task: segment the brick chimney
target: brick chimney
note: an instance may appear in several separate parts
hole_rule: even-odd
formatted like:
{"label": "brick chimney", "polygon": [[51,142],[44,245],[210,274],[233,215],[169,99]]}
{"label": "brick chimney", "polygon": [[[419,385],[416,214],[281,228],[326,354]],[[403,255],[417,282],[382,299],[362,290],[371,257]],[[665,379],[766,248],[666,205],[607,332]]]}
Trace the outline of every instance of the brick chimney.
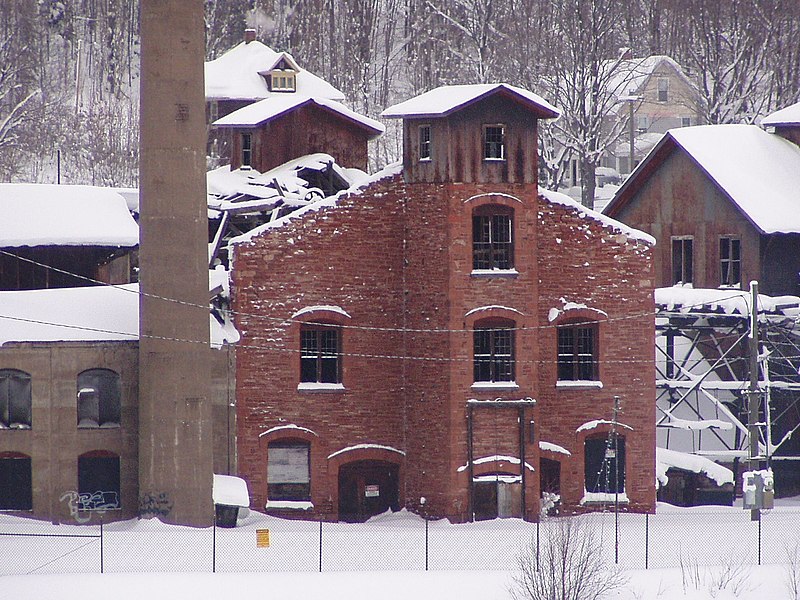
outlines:
{"label": "brick chimney", "polygon": [[246,28],[244,34],[244,42],[247,44],[256,40],[256,29],[252,28]]}

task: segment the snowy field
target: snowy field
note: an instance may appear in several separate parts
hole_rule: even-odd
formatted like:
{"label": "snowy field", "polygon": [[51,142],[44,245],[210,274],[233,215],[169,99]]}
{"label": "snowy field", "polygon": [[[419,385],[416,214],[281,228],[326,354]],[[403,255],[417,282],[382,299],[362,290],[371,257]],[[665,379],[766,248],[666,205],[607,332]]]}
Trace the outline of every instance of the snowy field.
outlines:
{"label": "snowy field", "polygon": [[[1,535],[0,600],[78,600],[113,593],[115,600],[137,599],[155,593],[164,600],[232,598],[242,593],[305,600],[343,598],[509,600],[517,556],[525,546],[535,554],[537,531],[542,544],[554,524],[549,520],[537,525],[512,519],[457,525],[442,521],[429,521],[426,545],[426,523],[416,516],[404,512],[379,516],[365,524],[323,524],[321,556],[319,523],[281,520],[252,512],[236,529],[195,529],[164,525],[154,519],[107,524],[102,534],[102,575],[100,537],[39,537],[45,534],[95,536],[99,527],[62,526],[11,517],[0,517],[0,533],[32,533],[31,537]],[[786,551],[800,548],[800,499],[793,499],[765,512],[761,526],[761,563],[758,567],[759,529],[742,508],[706,507],[682,509],[660,504],[656,515],[620,515],[618,539],[615,535],[615,514],[595,514],[582,518],[602,546],[603,556],[613,565],[616,554],[629,583],[610,597],[629,600],[733,598],[799,600],[788,585],[790,569]],[[256,529],[269,529],[270,546],[258,548],[256,544]]]}

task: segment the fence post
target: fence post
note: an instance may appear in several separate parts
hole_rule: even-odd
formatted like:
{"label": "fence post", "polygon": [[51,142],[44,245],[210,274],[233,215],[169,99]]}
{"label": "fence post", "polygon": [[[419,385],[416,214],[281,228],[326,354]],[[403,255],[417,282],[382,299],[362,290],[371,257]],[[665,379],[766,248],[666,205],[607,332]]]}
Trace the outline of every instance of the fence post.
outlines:
{"label": "fence post", "polygon": [[537,568],[539,567],[540,545],[540,522],[538,519],[536,522],[536,560]]}
{"label": "fence post", "polygon": [[758,524],[758,566],[761,566],[762,562],[761,553],[762,555],[762,520],[760,517],[757,522]]}
{"label": "fence post", "polygon": [[212,524],[212,573],[216,573],[216,517],[215,517]]}
{"label": "fence post", "polygon": [[649,569],[649,513],[645,513],[645,570]]}
{"label": "fence post", "polygon": [[427,518],[425,520],[425,570],[428,571],[429,569],[429,522]]}
{"label": "fence post", "polygon": [[103,519],[101,515],[100,522],[100,570],[101,574],[104,573],[104,536]]}
{"label": "fence post", "polygon": [[323,524],[322,517],[320,517],[319,526],[319,572],[321,573],[323,569]]}

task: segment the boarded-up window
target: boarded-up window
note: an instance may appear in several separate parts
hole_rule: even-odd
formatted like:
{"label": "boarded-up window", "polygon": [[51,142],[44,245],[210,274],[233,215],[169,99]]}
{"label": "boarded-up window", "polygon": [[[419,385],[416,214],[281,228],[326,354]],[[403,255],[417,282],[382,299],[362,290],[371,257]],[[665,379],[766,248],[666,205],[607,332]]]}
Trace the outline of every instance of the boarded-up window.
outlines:
{"label": "boarded-up window", "polygon": [[102,451],[96,451],[81,455],[78,459],[78,474],[79,510],[103,510],[120,508],[120,457],[110,452]]}
{"label": "boarded-up window", "polygon": [[32,479],[31,458],[25,455],[14,453],[0,453],[0,510],[32,510]]}
{"label": "boarded-up window", "polygon": [[107,369],[92,369],[79,373],[77,381],[77,416],[79,428],[93,428],[100,427],[105,428],[118,427],[120,423],[120,407],[121,387],[119,375],[115,372]]}
{"label": "boarded-up window", "polygon": [[585,442],[585,488],[588,493],[621,493],[625,491],[625,438],[617,434],[609,434],[608,436],[588,438]]}
{"label": "boarded-up window", "polygon": [[15,429],[29,429],[31,425],[32,402],[31,397],[31,375],[25,372],[13,369],[1,369],[0,374],[0,429],[8,428]]}
{"label": "boarded-up window", "polygon": [[270,500],[310,501],[310,443],[291,439],[290,441],[276,441],[269,444],[268,449],[268,496]]}

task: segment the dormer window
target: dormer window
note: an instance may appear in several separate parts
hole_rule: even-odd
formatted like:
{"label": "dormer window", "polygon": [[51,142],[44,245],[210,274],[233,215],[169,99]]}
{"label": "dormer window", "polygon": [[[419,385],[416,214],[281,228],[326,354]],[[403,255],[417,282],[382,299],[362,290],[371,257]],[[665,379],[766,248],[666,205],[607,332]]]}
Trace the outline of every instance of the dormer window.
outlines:
{"label": "dormer window", "polygon": [[272,68],[269,72],[264,73],[269,85],[270,91],[275,92],[287,92],[291,93],[296,91],[296,79],[297,69],[295,64],[285,54]]}
{"label": "dormer window", "polygon": [[292,71],[276,71],[278,70],[272,72],[271,77],[271,91],[276,92],[292,92],[296,91],[296,82],[295,73]]}
{"label": "dormer window", "polygon": [[483,135],[484,147],[484,160],[505,160],[505,154],[504,145],[505,139],[505,127],[501,124],[494,124],[490,125],[484,125]]}

